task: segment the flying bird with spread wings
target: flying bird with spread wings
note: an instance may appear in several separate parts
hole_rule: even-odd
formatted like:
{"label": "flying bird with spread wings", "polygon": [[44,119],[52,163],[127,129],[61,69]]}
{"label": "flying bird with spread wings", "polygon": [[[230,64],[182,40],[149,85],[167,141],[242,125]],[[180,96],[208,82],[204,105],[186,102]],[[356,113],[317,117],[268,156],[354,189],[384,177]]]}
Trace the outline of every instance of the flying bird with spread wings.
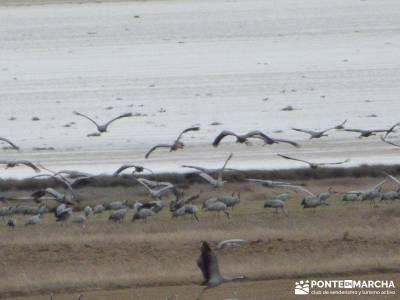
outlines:
{"label": "flying bird with spread wings", "polygon": [[397,123],[393,125],[393,126],[388,129],[384,137],[386,138],[390,133],[394,132],[394,129],[400,125],[400,122]]}
{"label": "flying bird with spread wings", "polygon": [[236,139],[236,143],[244,143],[248,145],[249,145],[249,143],[248,139],[252,138],[256,139],[260,139],[264,141],[265,144],[271,145],[277,143],[287,143],[293,146],[298,147],[300,146],[295,142],[289,140],[273,138],[268,136],[262,132],[257,130],[251,131],[245,134],[237,134],[232,131],[227,130],[223,130],[215,139],[212,145],[216,148],[224,138],[228,136],[234,136]]}
{"label": "flying bird with spread wings", "polygon": [[170,191],[175,194],[176,200],[178,200],[180,195],[179,194],[175,185],[169,182],[163,182],[153,181],[143,178],[135,178],[136,181],[146,188],[146,190],[150,193],[151,197],[161,200],[163,194],[169,191]]}
{"label": "flying bird with spread wings", "polygon": [[184,165],[181,167],[187,168],[191,168],[199,171],[199,176],[200,176],[213,186],[217,188],[218,187],[222,187],[226,181],[222,178],[223,173],[226,169],[226,167],[228,163],[233,156],[232,152],[225,161],[223,167],[217,170],[217,177],[216,179],[212,177],[212,176],[208,174],[211,171],[204,168],[195,166]]}
{"label": "flying bird with spread wings", "polygon": [[159,148],[169,148],[169,150],[170,152],[175,151],[179,149],[183,149],[185,145],[180,140],[185,133],[192,131],[199,131],[200,129],[200,127],[196,126],[185,129],[181,132],[176,139],[172,144],[158,144],[153,147],[146,153],[145,158],[147,159],[153,151],[154,151]]}
{"label": "flying bird with spread wings", "polygon": [[360,134],[359,137],[359,138],[368,137],[375,135],[377,134],[375,133],[382,133],[386,132],[388,135],[388,131],[390,133],[392,130],[393,132],[394,127],[387,129],[376,129],[372,130],[362,129],[344,129],[344,131],[351,132],[355,132]]}
{"label": "flying bird with spread wings", "polygon": [[98,132],[101,133],[107,132],[108,126],[115,121],[119,119],[128,117],[132,117],[132,113],[126,113],[118,116],[112,119],[106,123],[104,124],[99,124],[93,119],[88,116],[83,114],[76,111],[74,111],[74,114],[85,118],[92,122],[96,127]]}
{"label": "flying bird with spread wings", "polygon": [[197,299],[201,299],[205,291],[210,288],[213,288],[227,282],[231,282],[233,281],[246,279],[246,276],[238,276],[233,278],[222,276],[220,272],[219,267],[217,256],[206,241],[203,241],[200,249],[201,253],[197,260],[197,264],[201,271],[203,276],[204,281],[200,284],[203,286],[206,286],[201,292]]}
{"label": "flying bird with spread wings", "polygon": [[74,190],[73,185],[75,186],[81,182],[82,181],[86,181],[90,179],[96,177],[94,176],[87,176],[75,178],[67,178],[61,174],[66,172],[64,171],[58,172],[58,173],[47,168],[42,165],[40,165],[41,168],[51,173],[52,174],[45,174],[37,175],[30,178],[39,178],[44,177],[51,178],[62,184],[69,192],[69,194],[64,194],[64,196],[60,198],[69,202],[75,201],[79,203],[80,201],[76,194]]}
{"label": "flying bird with spread wings", "polygon": [[1,137],[0,136],[0,141],[4,142],[10,145],[11,147],[12,148],[18,151],[21,149],[15,144],[9,140],[5,138]]}
{"label": "flying bird with spread wings", "polygon": [[344,129],[344,126],[347,122],[347,120],[344,120],[341,124],[334,126],[333,129],[340,130]]}
{"label": "flying bird with spread wings", "polygon": [[299,159],[284,155],[280,154],[276,154],[279,156],[286,159],[291,160],[297,161],[308,164],[309,165],[311,169],[316,169],[321,166],[330,165],[336,165],[343,164],[349,162],[349,158],[344,161],[337,162],[319,163],[310,162],[305,160]]}
{"label": "flying bird with spread wings", "polygon": [[279,181],[267,180],[258,179],[254,179],[248,178],[247,181],[256,183],[260,183],[265,186],[268,187],[278,187],[284,185],[291,185],[291,183]]}
{"label": "flying bird with spread wings", "polygon": [[49,174],[45,174],[41,176],[46,176],[51,177],[57,181],[61,183],[73,194],[74,194],[73,188],[75,188],[85,184],[91,182],[95,181],[97,176],[88,173],[77,171],[72,170],[68,170],[54,171],[42,165],[40,165],[41,168],[51,173],[51,175]]}
{"label": "flying bird with spread wings", "polygon": [[397,144],[386,139],[382,136],[379,138],[384,142],[388,144],[396,147],[400,147],[400,144]]}
{"label": "flying bird with spread wings", "polygon": [[31,194],[32,200],[36,202],[40,202],[40,199],[46,195],[46,194],[51,196],[56,201],[60,203],[69,204],[74,204],[74,198],[69,194],[65,194],[58,191],[50,187],[43,189],[41,189],[36,191]]}
{"label": "flying bird with spread wings", "polygon": [[153,173],[153,171],[149,169],[142,166],[131,164],[125,164],[127,165],[123,165],[119,168],[113,173],[113,176],[117,176],[124,171],[128,169],[129,169],[133,168],[132,174],[139,173],[141,173],[146,170],[147,171],[149,171],[152,175]]}
{"label": "flying bird with spread wings", "polygon": [[15,161],[9,160],[2,160],[4,161],[0,161],[0,164],[4,164],[6,165],[6,169],[11,168],[13,168],[20,165],[24,165],[32,169],[36,172],[38,173],[40,172],[40,168],[33,163],[27,160],[13,160]]}
{"label": "flying bird with spread wings", "polygon": [[327,132],[336,129],[343,129],[344,124],[348,121],[346,119],[345,121],[338,125],[328,128],[327,129],[318,131],[305,129],[293,128],[292,129],[292,130],[305,133],[309,135],[310,135],[310,139],[319,138],[321,138],[325,136],[328,136]]}

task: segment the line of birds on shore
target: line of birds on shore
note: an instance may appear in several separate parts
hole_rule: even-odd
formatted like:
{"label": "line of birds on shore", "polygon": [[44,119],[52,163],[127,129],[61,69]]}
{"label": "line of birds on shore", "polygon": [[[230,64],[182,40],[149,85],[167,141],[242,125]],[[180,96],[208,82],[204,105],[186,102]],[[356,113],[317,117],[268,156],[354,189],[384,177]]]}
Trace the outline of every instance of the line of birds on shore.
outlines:
{"label": "line of birds on shore", "polygon": [[[57,221],[66,221],[72,216],[72,206],[80,201],[73,189],[85,183],[96,180],[96,175],[75,171],[66,170],[55,172],[41,165],[25,160],[2,160],[0,164],[4,164],[6,168],[12,168],[17,166],[24,165],[39,173],[44,169],[48,174],[40,174],[31,178],[52,178],[65,187],[66,192],[61,192],[51,187],[38,190],[31,194],[30,198],[41,205],[37,207],[28,207],[20,206],[0,208],[0,216],[12,215],[14,212],[34,215],[26,221],[26,225],[40,224],[41,216],[49,209],[42,203],[42,199],[46,199],[46,205],[48,199],[54,200],[60,205],[52,210]],[[189,215],[199,222],[198,214],[199,208],[192,202],[199,198],[201,193],[185,199],[177,186],[169,182],[158,182],[136,176],[146,171],[149,175],[154,173],[148,168],[134,164],[126,164],[117,169],[113,175],[118,176],[128,169],[133,169],[131,176],[132,182],[137,183],[147,190],[153,201],[143,203],[137,202],[134,206],[136,212],[133,217],[132,221],[139,219],[146,219],[158,213],[165,206],[162,199],[165,193],[170,192],[175,195],[175,200],[171,201],[170,208],[173,217]],[[254,130],[244,134],[237,134],[232,131],[224,130],[214,139],[212,145],[217,148],[223,140],[230,136],[235,137],[237,143],[251,144],[250,139],[262,140],[266,146],[278,143],[286,143],[295,147],[301,147],[298,143],[285,139],[273,138],[258,130]],[[397,123],[387,129],[368,130],[348,129],[344,127],[346,120],[341,123],[323,130],[310,130],[295,128],[291,129],[310,135],[310,139],[323,138],[330,130],[342,130],[360,133],[360,137],[366,137],[380,133],[387,133],[381,137],[382,141],[394,146],[400,146],[386,139],[400,124]],[[271,187],[292,188],[303,192],[308,196],[303,199],[301,203],[304,208],[314,208],[320,205],[326,205],[326,201],[333,192],[324,193],[316,195],[302,187],[283,182],[265,180],[249,179],[250,182],[257,182]],[[188,165],[182,165],[183,168],[191,169],[214,188],[221,188],[226,182],[223,178],[224,171],[240,171],[228,168],[227,165],[233,156],[232,152],[227,158],[221,168],[213,170],[198,166]],[[230,213],[228,209],[232,208],[240,202],[240,192],[236,195],[215,197],[203,201],[203,210],[210,211],[223,212],[229,219]],[[158,144],[153,147],[144,155],[147,159],[157,148],[168,148],[170,152],[185,148],[181,139],[185,133],[201,130],[199,126],[193,126],[182,131],[171,144]],[[115,211],[110,214],[109,219],[118,222],[124,219],[128,211],[127,205],[120,201],[115,201],[110,207]],[[126,113],[118,116],[103,124],[99,124],[87,115],[74,111],[76,115],[86,118],[95,125],[99,134],[106,132],[110,124],[119,119],[131,117],[133,113]],[[281,209],[286,216],[285,202],[289,199],[287,192],[269,200],[263,206],[267,208]],[[285,159],[297,161],[308,164],[313,169],[326,165],[338,165],[348,162],[348,160],[325,163],[317,163],[281,154],[276,154]],[[84,209],[85,215],[78,215],[75,222],[83,224],[92,211],[96,214],[102,212],[107,208],[100,204],[92,208],[88,206]],[[365,200],[363,192],[346,194],[343,201],[357,201],[352,199],[358,199]],[[6,142],[14,149],[19,151],[19,147],[7,139],[0,137],[0,141]],[[10,220],[9,225],[14,226],[16,220]],[[384,198],[390,197],[385,194]]]}
{"label": "line of birds on shore", "polygon": [[[166,207],[164,196],[168,193],[172,194],[175,198],[169,202],[169,210],[172,217],[191,216],[193,220],[199,222],[199,209],[195,202],[201,197],[202,191],[188,197],[179,190],[179,184],[173,184],[169,182],[154,181],[142,177],[128,176],[131,180],[144,188],[153,200],[145,202],[136,201],[133,205],[125,201],[114,201],[102,204],[98,204],[92,207],[88,205],[84,207],[81,214],[73,212],[76,205],[83,207],[78,196],[75,191],[76,184],[90,180],[95,179],[95,176],[84,173],[80,174],[76,171],[68,171],[54,172],[46,168],[51,174],[41,174],[33,177],[52,178],[64,186],[65,191],[62,192],[51,187],[36,190],[23,200],[31,200],[39,204],[38,206],[26,206],[18,204],[14,206],[0,206],[0,218],[11,217],[15,214],[30,215],[25,221],[26,226],[40,224],[45,213],[53,213],[57,222],[66,222],[72,218],[73,222],[86,226],[87,219],[91,215],[103,214],[106,210],[111,211],[108,220],[116,222],[122,222],[128,214],[131,207],[134,211],[132,221],[141,220],[146,221],[149,217],[153,217]],[[375,200],[395,200],[400,199],[400,181],[386,172],[387,179],[370,188],[363,190],[345,192],[342,198],[344,203],[370,200],[372,204],[376,206]],[[300,203],[303,209],[315,209],[320,206],[330,205],[326,201],[337,192],[330,188],[327,192],[316,194],[301,186],[287,182],[248,178],[247,182],[261,185],[271,188],[277,188],[295,190],[305,194]],[[204,199],[201,207],[203,211],[208,212],[223,213],[229,219],[234,207],[241,202],[241,193],[237,192],[230,195],[221,195]],[[280,211],[288,217],[286,205],[292,194],[286,192],[266,200],[263,207],[274,209],[276,214]],[[206,169],[201,168],[199,175],[207,179],[212,189],[217,189],[223,186],[227,181],[223,179],[223,173],[227,170],[226,166],[233,155],[231,153],[221,168],[217,170],[218,176],[216,180],[208,174]],[[383,186],[389,179],[399,185],[398,190],[385,192],[382,191]],[[7,226],[16,227],[16,219],[10,218],[7,222]],[[0,200],[6,203],[10,200],[21,200],[21,198],[7,198],[3,196]],[[146,170],[140,166],[129,166],[134,168],[133,173]],[[127,165],[123,166],[115,172],[115,177],[123,170],[128,169]],[[49,206],[49,202],[56,204]],[[195,166],[186,166],[192,168]]]}

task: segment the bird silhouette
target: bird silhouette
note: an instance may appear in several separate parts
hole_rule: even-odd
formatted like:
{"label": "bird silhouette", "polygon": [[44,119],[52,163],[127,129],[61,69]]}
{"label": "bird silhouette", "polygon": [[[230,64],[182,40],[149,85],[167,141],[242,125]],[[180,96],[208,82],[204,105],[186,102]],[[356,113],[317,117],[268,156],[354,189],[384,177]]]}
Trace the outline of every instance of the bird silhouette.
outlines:
{"label": "bird silhouette", "polygon": [[297,161],[305,163],[309,165],[311,169],[316,169],[321,166],[328,165],[336,165],[343,164],[350,161],[347,159],[343,161],[337,162],[319,163],[310,162],[305,160],[299,159],[284,155],[280,154],[276,154],[279,156],[286,159],[291,160]]}
{"label": "bird silhouette", "polygon": [[225,277],[220,274],[218,262],[216,254],[212,250],[210,246],[206,241],[202,241],[201,249],[201,253],[197,261],[197,264],[201,271],[203,276],[204,280],[200,285],[206,286],[201,292],[197,299],[201,298],[206,290],[220,285],[226,282],[230,282],[232,281],[245,279],[245,276],[239,276],[231,278],[229,277]]}
{"label": "bird silhouette", "polygon": [[123,165],[119,168],[113,173],[113,176],[117,176],[122,172],[127,169],[132,168],[134,169],[132,173],[132,174],[136,173],[140,173],[146,170],[153,174],[153,171],[149,169],[142,166],[130,164],[125,164],[127,165]]}
{"label": "bird silhouette", "polygon": [[225,182],[222,177],[223,173],[226,169],[226,166],[229,161],[233,156],[232,152],[226,160],[223,165],[222,168],[218,169],[218,173],[216,179],[212,177],[212,176],[208,174],[208,170],[204,168],[200,167],[187,165],[183,165],[182,167],[195,169],[199,171],[199,176],[200,176],[208,182],[215,187],[222,187]]}
{"label": "bird silhouette", "polygon": [[74,111],[74,114],[85,118],[92,122],[96,127],[99,133],[102,133],[107,132],[108,126],[115,121],[119,119],[128,117],[132,117],[132,113],[126,113],[118,116],[112,119],[106,123],[104,124],[99,124],[94,120],[88,116],[83,114],[76,111]]}
{"label": "bird silhouette", "polygon": [[384,142],[388,144],[396,147],[400,147],[400,145],[390,141],[386,139],[384,138],[386,137],[381,136],[380,139]]}
{"label": "bird silhouette", "polygon": [[5,138],[1,137],[0,136],[0,141],[6,142],[7,143],[14,149],[18,151],[19,151],[20,148],[9,140]]}
{"label": "bird silhouette", "polygon": [[344,128],[344,124],[348,121],[346,120],[341,123],[335,126],[328,128],[327,129],[318,131],[305,129],[293,128],[292,129],[292,130],[309,134],[310,135],[310,139],[316,138],[320,138],[325,136],[329,136],[326,133],[331,130],[337,129],[342,129]]}
{"label": "bird silhouette", "polygon": [[351,132],[353,132],[360,133],[360,134],[359,138],[368,137],[374,135],[376,135],[376,133],[381,133],[385,132],[387,133],[393,131],[393,129],[389,128],[391,129],[377,129],[373,130],[361,129],[344,129],[344,131]]}
{"label": "bird silhouette", "polygon": [[146,153],[145,158],[147,159],[153,151],[154,151],[158,148],[169,148],[170,152],[175,151],[179,149],[183,149],[185,145],[180,140],[183,134],[190,131],[196,131],[200,130],[200,127],[196,126],[185,129],[181,132],[176,139],[172,144],[158,144],[154,146]]}
{"label": "bird silhouette", "polygon": [[29,161],[25,160],[2,160],[1,162],[0,160],[0,164],[4,164],[6,165],[6,169],[9,168],[13,168],[20,165],[24,165],[31,168],[32,169],[36,172],[40,172],[40,169],[36,165]]}
{"label": "bird silhouette", "polygon": [[263,140],[265,144],[271,145],[277,143],[284,142],[282,143],[287,143],[293,146],[298,147],[300,146],[296,143],[292,141],[283,139],[279,139],[273,138],[268,136],[262,132],[257,130],[251,131],[245,134],[239,135],[241,134],[237,134],[232,131],[224,130],[217,136],[213,142],[213,147],[217,147],[222,140],[223,139],[228,136],[232,136],[236,137],[236,142],[239,143],[244,143],[249,144],[247,139],[252,138],[259,139]]}

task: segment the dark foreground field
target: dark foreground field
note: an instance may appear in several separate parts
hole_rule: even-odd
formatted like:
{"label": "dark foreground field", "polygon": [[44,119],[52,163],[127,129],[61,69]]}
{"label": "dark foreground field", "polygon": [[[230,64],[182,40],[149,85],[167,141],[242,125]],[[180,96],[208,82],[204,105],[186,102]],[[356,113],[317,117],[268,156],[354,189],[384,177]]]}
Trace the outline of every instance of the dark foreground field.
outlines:
{"label": "dark foreground field", "polygon": [[[46,215],[44,222],[34,227],[23,227],[23,216],[17,216],[18,226],[13,229],[4,226],[0,227],[0,253],[2,268],[0,275],[0,297],[6,299],[48,299],[50,292],[56,293],[55,299],[72,299],[80,292],[88,299],[164,299],[171,295],[177,295],[176,299],[194,299],[200,289],[201,276],[195,262],[199,254],[200,240],[207,240],[214,246],[223,239],[240,238],[251,242],[245,246],[218,250],[222,272],[227,275],[243,274],[250,278],[246,282],[231,284],[210,291],[206,299],[286,299],[293,294],[294,278],[329,277],[333,276],[346,277],[371,276],[378,279],[391,278],[399,284],[400,254],[400,201],[378,202],[376,208],[370,202],[342,204],[340,192],[328,200],[329,206],[318,207],[315,212],[302,209],[300,205],[302,195],[294,193],[288,204],[289,217],[274,215],[272,211],[262,208],[265,199],[283,191],[247,183],[227,184],[222,190],[211,189],[204,184],[195,184],[184,191],[188,195],[203,191],[199,204],[210,196],[229,194],[233,191],[241,191],[241,203],[234,209],[231,219],[206,212],[201,212],[199,224],[189,217],[176,219],[171,217],[167,208],[146,223],[142,221],[131,222],[133,209],[122,224],[111,223],[107,220],[109,213],[89,217],[86,229],[71,223],[63,224],[55,223],[52,215]],[[77,191],[84,201],[91,204],[108,202],[114,200],[127,200],[131,205],[136,200],[150,200],[139,188],[113,187],[105,188],[87,187]],[[301,181],[307,188],[317,193],[332,187],[339,192],[370,187],[379,182],[382,178],[346,178]],[[390,183],[384,186],[386,190],[392,190],[396,187]],[[27,195],[30,191],[17,191],[18,196]]]}
{"label": "dark foreground field", "polygon": [[[206,295],[205,299],[217,300],[224,299],[237,300],[241,299],[252,300],[280,299],[284,300],[289,299],[299,299],[299,297],[293,294],[295,279],[276,279],[274,280],[266,280],[250,281],[232,284],[227,284],[212,290]],[[105,291],[103,290],[84,293],[84,299],[90,300],[107,299],[118,299],[122,300],[139,299],[161,299],[159,300],[169,299],[173,300],[178,299],[194,299],[199,291],[198,285],[192,284],[189,285],[150,287],[120,289]],[[380,273],[370,273],[366,275],[352,275],[340,276],[318,277],[312,277],[319,279],[341,279],[368,280],[395,280],[399,281],[399,275],[395,273],[382,274]],[[66,293],[57,295],[57,300],[68,300],[73,299],[77,294]],[[311,299],[344,299],[344,296],[323,296],[313,295]],[[43,296],[34,296],[30,297],[14,298],[12,300],[36,300],[47,299]],[[377,298],[379,299],[398,299],[399,288],[394,295]],[[355,296],[346,296],[345,300],[361,299],[359,295]],[[368,299],[373,299],[373,296],[368,296]]]}

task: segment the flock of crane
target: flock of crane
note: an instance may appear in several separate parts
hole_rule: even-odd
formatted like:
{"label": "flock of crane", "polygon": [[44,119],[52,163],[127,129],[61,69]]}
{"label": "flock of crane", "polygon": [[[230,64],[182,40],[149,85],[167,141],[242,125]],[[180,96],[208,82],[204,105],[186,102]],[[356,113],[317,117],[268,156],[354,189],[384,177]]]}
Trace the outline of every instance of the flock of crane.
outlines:
{"label": "flock of crane", "polygon": [[[198,214],[199,208],[195,203],[201,196],[201,191],[195,195],[187,197],[179,190],[179,186],[170,182],[153,181],[139,175],[145,173],[154,174],[149,168],[134,164],[123,165],[115,171],[114,176],[120,176],[125,170],[133,169],[129,180],[145,189],[153,201],[142,202],[136,201],[132,206],[125,201],[119,201],[91,206],[82,206],[75,190],[78,186],[91,181],[95,181],[97,176],[83,172],[66,170],[55,172],[41,165],[23,159],[11,161],[0,161],[7,168],[12,168],[23,165],[32,169],[39,174],[31,178],[52,178],[65,187],[62,191],[52,187],[35,190],[29,198],[38,204],[37,206],[7,205],[10,199],[4,196],[0,197],[0,201],[5,203],[0,207],[0,217],[8,217],[6,224],[11,227],[18,225],[13,215],[18,214],[29,215],[25,220],[25,226],[37,225],[41,222],[44,215],[49,212],[53,213],[56,221],[65,222],[71,219],[84,227],[90,215],[102,214],[107,210],[111,211],[108,216],[109,221],[122,222],[132,207],[134,211],[132,221],[141,220],[146,220],[162,211],[165,206],[165,193],[172,193],[175,197],[169,204],[169,209],[172,217],[190,215],[194,221],[200,222]],[[197,263],[203,275],[205,288],[200,295],[209,287],[213,287],[225,282],[245,278],[241,276],[234,278],[227,278],[220,275],[216,256],[207,242],[203,241],[201,247],[201,253]],[[303,187],[287,182],[246,178],[249,183],[261,184],[268,187],[277,187],[290,189],[306,193],[301,202],[302,207],[314,209],[319,206],[328,205],[327,201],[331,195],[337,193],[332,188],[323,193],[315,194]],[[400,186],[400,181],[389,174],[385,174],[387,178],[369,189],[356,191],[351,191],[344,194],[342,200],[348,202],[380,199],[385,200],[391,200],[400,199],[400,187],[397,191],[382,192],[383,185],[390,179]],[[290,140],[271,137],[258,130],[251,131],[245,134],[238,134],[224,129],[214,140],[212,145],[217,148],[222,141],[229,137],[234,137],[237,143],[252,145],[251,140],[260,140],[266,145],[278,143],[284,143],[294,147],[301,147],[298,143]],[[318,139],[327,136],[329,131],[338,130],[360,133],[360,138],[382,133],[381,140],[393,146],[400,147],[400,145],[386,139],[400,124],[396,124],[387,129],[366,130],[344,128],[346,121],[338,125],[319,131],[295,128],[291,129],[310,135],[310,139]],[[226,159],[221,167],[213,170],[197,166],[187,165],[181,166],[192,170],[213,188],[221,188],[227,181],[223,179],[226,171],[239,171],[226,167],[233,156],[232,152]],[[206,211],[224,213],[228,219],[234,207],[240,203],[240,192],[229,195],[218,196],[207,199],[202,202],[202,209]],[[199,126],[192,126],[182,131],[172,143],[156,144],[145,155],[146,160],[156,150],[160,148],[166,148],[170,151],[176,151],[184,148],[185,144],[181,140],[186,133],[200,130]],[[280,211],[287,216],[286,202],[291,198],[291,193],[283,193],[265,201],[264,207],[274,209],[277,215]],[[75,111],[74,114],[90,120],[97,127],[97,132],[87,136],[100,135],[107,131],[110,124],[119,119],[131,117],[131,113],[122,114],[104,124],[99,124],[90,117]],[[347,163],[348,160],[336,162],[316,163],[281,154],[276,154],[285,159],[298,161],[308,164],[310,168],[315,169],[324,165],[335,165]],[[19,147],[6,138],[0,138],[0,141],[8,143],[12,149],[19,151]],[[80,213],[73,212],[76,204],[85,209]],[[55,201],[56,205],[49,209],[48,201]]]}
{"label": "flock of crane", "polygon": [[[13,227],[17,225],[16,220],[11,217],[15,214],[30,215],[25,221],[26,226],[40,224],[43,216],[46,212],[53,212],[56,221],[66,222],[73,216],[72,221],[84,226],[90,215],[100,214],[110,209],[109,220],[116,222],[122,222],[128,213],[130,207],[126,201],[116,201],[109,203],[92,206],[86,206],[81,214],[73,213],[74,205],[80,202],[75,191],[76,187],[85,183],[96,180],[96,175],[75,171],[66,170],[57,172],[51,170],[41,165],[25,160],[14,160],[12,161],[0,161],[7,168],[11,168],[24,165],[32,169],[39,174],[31,178],[52,178],[66,188],[62,191],[49,187],[35,191],[29,197],[39,205],[37,206],[26,206],[18,204],[13,206],[4,205],[0,207],[0,216],[4,218],[8,216],[7,225]],[[145,189],[153,200],[145,202],[136,201],[131,207],[135,210],[132,221],[140,219],[144,220],[157,214],[166,206],[163,198],[166,193],[172,193],[176,198],[169,203],[169,209],[173,218],[188,215],[198,222],[199,207],[194,202],[201,197],[201,193],[185,198],[183,192],[180,192],[178,186],[169,182],[153,181],[136,175],[146,172],[153,174],[152,170],[143,166],[132,164],[122,166],[115,171],[114,176],[120,176],[125,170],[133,169],[130,179]],[[331,189],[326,193],[315,194],[301,186],[286,182],[255,179],[249,178],[247,182],[260,183],[265,186],[287,188],[302,192],[306,195],[301,202],[302,208],[315,208],[322,205],[328,205],[327,201],[332,194],[337,193]],[[212,144],[215,148],[224,140],[232,135],[238,143],[252,144],[249,140],[260,140],[267,145],[278,143],[285,143],[294,147],[301,147],[298,143],[290,140],[271,137],[258,130],[251,131],[245,134],[238,134],[224,129],[214,140]],[[347,120],[339,124],[320,131],[292,128],[294,130],[308,134],[311,139],[318,139],[327,136],[329,131],[336,130],[341,130],[360,133],[360,137],[368,137],[377,133],[385,133],[381,140],[393,146],[400,146],[386,139],[400,124],[397,123],[387,129],[366,130],[362,129],[349,129],[344,127]],[[386,179],[370,189],[362,191],[352,191],[344,194],[343,201],[347,202],[369,200],[373,201],[378,198],[382,200],[394,200],[400,198],[400,190],[383,193],[382,187]],[[233,156],[232,152],[220,168],[212,170],[197,166],[185,165],[181,167],[191,169],[214,188],[221,188],[226,182],[223,175],[226,171],[238,170],[226,168]],[[240,201],[240,193],[230,195],[217,196],[203,201],[202,207],[204,211],[223,213],[229,219],[231,211]],[[158,144],[153,147],[144,155],[147,159],[157,148],[167,148],[171,151],[183,149],[185,145],[181,140],[185,133],[201,130],[199,126],[193,126],[182,131],[172,143]],[[280,210],[284,215],[288,215],[286,204],[290,197],[291,193],[283,193],[265,201],[264,207],[274,209],[277,214]],[[74,110],[74,114],[87,119],[95,125],[99,135],[107,131],[110,124],[120,119],[131,117],[133,113],[127,113],[120,115],[104,124],[99,124],[90,117]],[[324,165],[336,165],[345,163],[349,160],[335,162],[319,163],[311,162],[281,154],[276,154],[285,159],[299,161],[308,164],[310,168],[315,169]],[[8,143],[14,149],[19,151],[19,146],[5,138],[0,138],[0,141]],[[49,209],[48,204],[52,200],[58,204]],[[386,173],[388,178],[399,184],[397,179]],[[1,197],[0,201],[7,202],[7,197]]]}

